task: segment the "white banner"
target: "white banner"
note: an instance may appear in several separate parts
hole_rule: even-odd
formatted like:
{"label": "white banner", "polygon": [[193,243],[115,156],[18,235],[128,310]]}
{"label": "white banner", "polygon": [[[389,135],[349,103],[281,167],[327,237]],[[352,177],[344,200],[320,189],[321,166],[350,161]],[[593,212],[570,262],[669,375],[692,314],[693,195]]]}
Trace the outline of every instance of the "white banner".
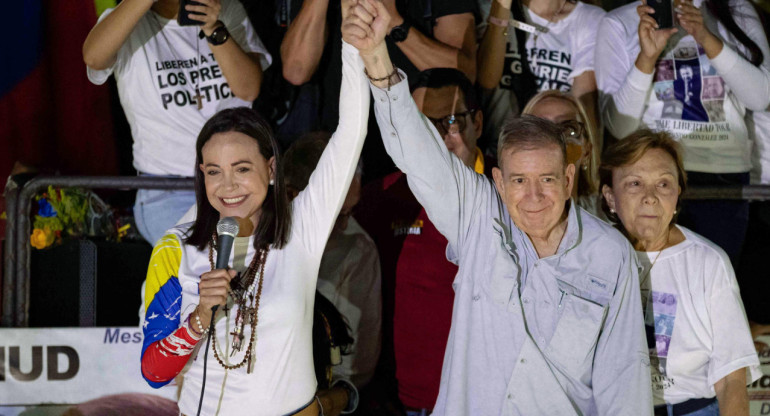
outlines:
{"label": "white banner", "polygon": [[[141,376],[139,359],[141,350],[142,334],[138,327],[118,327],[114,328],[46,328],[0,329],[0,415],[17,414],[27,406],[50,403],[61,404],[77,404],[108,395],[123,393],[149,393],[176,401],[176,386],[168,386],[158,389],[150,388]],[[759,354],[764,376],[748,387],[751,416],[770,416],[770,335],[756,339],[764,348]]]}
{"label": "white banner", "polygon": [[114,328],[0,328],[0,406],[22,406],[46,403],[77,404],[107,395],[122,393],[146,393],[158,395],[176,401],[176,386],[167,386],[160,389],[152,389],[142,377],[140,367],[142,332],[138,327],[118,327]]}

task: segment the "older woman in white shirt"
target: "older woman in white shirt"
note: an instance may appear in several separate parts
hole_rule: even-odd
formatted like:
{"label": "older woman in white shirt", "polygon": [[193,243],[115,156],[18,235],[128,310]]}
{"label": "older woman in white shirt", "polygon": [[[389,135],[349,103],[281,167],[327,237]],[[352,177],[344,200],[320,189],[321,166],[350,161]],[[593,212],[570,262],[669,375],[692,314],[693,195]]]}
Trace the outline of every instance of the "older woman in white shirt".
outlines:
{"label": "older woman in white shirt", "polygon": [[652,386],[656,415],[748,415],[747,382],[760,378],[758,357],[755,352],[732,266],[724,251],[706,239],[674,222],[686,178],[679,146],[667,133],[641,130],[607,149],[599,172],[605,212],[633,244],[641,266],[640,281],[652,375]]}

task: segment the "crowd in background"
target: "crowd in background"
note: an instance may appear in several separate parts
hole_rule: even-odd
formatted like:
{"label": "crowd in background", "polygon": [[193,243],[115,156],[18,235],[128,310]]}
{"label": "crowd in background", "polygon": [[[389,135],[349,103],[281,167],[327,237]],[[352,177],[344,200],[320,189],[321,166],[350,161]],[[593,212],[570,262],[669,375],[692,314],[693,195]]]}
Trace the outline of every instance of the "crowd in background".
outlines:
{"label": "crowd in background", "polygon": [[[413,101],[448,149],[464,165],[491,180],[508,120],[523,114],[546,119],[558,125],[566,143],[566,161],[576,167],[572,201],[596,217],[616,225],[634,242],[635,231],[613,204],[622,198],[612,179],[621,167],[647,159],[623,158],[622,149],[611,152],[618,164],[605,166],[607,177],[599,177],[605,149],[644,128],[667,132],[680,144],[682,153],[668,152],[692,186],[770,184],[770,52],[762,14],[747,0],[677,1],[675,29],[659,28],[651,8],[635,2],[608,10],[590,2],[563,0],[381,0],[391,17],[385,42],[393,64],[407,76]],[[201,26],[178,25],[178,0],[126,0],[104,13],[82,47],[90,81],[101,85],[113,74],[133,139],[133,163],[139,175],[193,177],[197,174],[195,141],[207,120],[224,108],[250,105],[267,120],[284,155],[270,168],[282,172],[287,197],[294,198],[306,187],[340,119],[340,92],[343,81],[342,3],[337,0],[281,0],[262,2],[205,0],[186,9]],[[360,161],[320,262],[313,344],[323,352],[316,356],[316,373],[326,414],[349,410],[350,387],[339,378],[356,387],[359,414],[428,415],[436,403],[452,317],[458,269],[443,237],[410,188],[409,176],[398,170],[385,150],[372,109]],[[721,246],[735,270],[753,335],[770,332],[770,320],[763,297],[770,293],[763,254],[770,248],[770,205],[741,201],[684,201],[672,208],[671,219]],[[179,191],[139,191],[133,210],[141,234],[151,243],[161,241],[167,229],[195,218],[196,193]],[[654,341],[672,335],[654,319]]]}

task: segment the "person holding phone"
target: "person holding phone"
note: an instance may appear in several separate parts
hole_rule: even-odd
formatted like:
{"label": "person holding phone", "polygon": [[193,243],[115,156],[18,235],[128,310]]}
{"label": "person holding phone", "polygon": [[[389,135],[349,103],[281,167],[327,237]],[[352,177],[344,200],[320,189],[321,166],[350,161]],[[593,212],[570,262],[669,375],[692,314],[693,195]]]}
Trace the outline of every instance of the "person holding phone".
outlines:
{"label": "person holding phone", "polygon": [[[83,44],[83,54],[89,80],[96,84],[103,84],[111,74],[115,75],[122,105],[131,128],[133,139],[133,164],[139,175],[190,177],[194,175],[196,136],[206,121],[219,110],[240,106],[248,106],[259,94],[263,70],[269,66],[271,58],[248,19],[242,5],[236,0],[174,0],[124,0],[116,8],[105,10]],[[195,202],[194,192],[189,191],[138,190],[134,209],[136,222],[141,235],[153,245],[165,231],[173,226]],[[196,24],[181,26],[176,19]]]}
{"label": "person holding phone", "polygon": [[[745,117],[747,110],[765,110],[770,103],[770,49],[757,12],[747,0],[674,0],[674,21],[679,27],[667,28],[662,26],[663,17],[645,2],[637,2],[612,10],[602,19],[598,32],[596,50],[596,75],[600,96],[600,110],[604,124],[613,136],[621,140],[641,127],[668,131],[682,144],[684,164],[691,185],[708,185],[749,184],[752,145]],[[748,203],[741,201],[687,201],[679,215],[679,222],[715,242],[727,252],[733,264],[737,264],[745,236],[748,219]],[[658,5],[658,11],[666,8]]]}

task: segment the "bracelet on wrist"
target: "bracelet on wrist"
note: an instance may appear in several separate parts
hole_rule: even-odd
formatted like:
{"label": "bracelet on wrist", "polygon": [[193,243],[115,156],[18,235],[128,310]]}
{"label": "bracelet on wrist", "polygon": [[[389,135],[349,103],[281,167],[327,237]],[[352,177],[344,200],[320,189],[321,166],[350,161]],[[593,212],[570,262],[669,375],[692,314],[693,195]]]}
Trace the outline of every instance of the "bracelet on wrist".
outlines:
{"label": "bracelet on wrist", "polygon": [[202,338],[203,334],[194,329],[193,326],[190,321],[191,315],[192,314],[188,315],[184,322],[184,327],[187,331],[188,334],[193,340],[198,341]]}
{"label": "bracelet on wrist", "polygon": [[489,16],[488,18],[488,22],[493,25],[500,27],[507,28],[509,25],[509,21],[505,19],[497,18],[493,16]]}
{"label": "bracelet on wrist", "polygon": [[199,332],[201,337],[205,336],[208,332],[209,328],[203,326],[200,318],[199,313],[197,313],[198,308],[196,307],[195,312],[194,310],[195,315],[195,319],[198,332]]}
{"label": "bracelet on wrist", "polygon": [[389,91],[391,86],[396,84],[402,80],[400,73],[398,72],[398,68],[393,64],[393,71],[385,77],[379,78],[375,78],[369,75],[369,74],[365,67],[364,70],[365,74],[370,81],[370,82],[375,83],[386,81],[388,82],[387,88]]}
{"label": "bracelet on wrist", "polygon": [[489,24],[503,29],[503,37],[507,37],[508,35],[509,21],[504,19],[497,18],[493,16],[489,16],[488,19]]}

